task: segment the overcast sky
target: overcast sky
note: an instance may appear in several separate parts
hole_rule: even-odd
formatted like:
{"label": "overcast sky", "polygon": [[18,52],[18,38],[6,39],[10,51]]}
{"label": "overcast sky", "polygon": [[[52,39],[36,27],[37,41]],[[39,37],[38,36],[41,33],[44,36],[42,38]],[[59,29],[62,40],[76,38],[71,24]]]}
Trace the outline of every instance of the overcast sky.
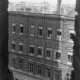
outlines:
{"label": "overcast sky", "polygon": [[[45,1],[46,1],[52,4],[56,4],[57,0],[8,0],[11,2],[22,2],[20,1],[31,2],[39,3]],[[75,4],[76,0],[62,0],[62,3]]]}

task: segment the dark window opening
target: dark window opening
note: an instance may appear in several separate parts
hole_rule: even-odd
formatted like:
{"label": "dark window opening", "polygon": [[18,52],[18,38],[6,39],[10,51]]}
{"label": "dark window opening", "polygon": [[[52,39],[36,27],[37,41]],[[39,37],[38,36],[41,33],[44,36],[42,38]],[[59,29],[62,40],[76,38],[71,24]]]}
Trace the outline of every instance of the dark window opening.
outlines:
{"label": "dark window opening", "polygon": [[61,54],[60,52],[56,52],[56,59],[58,59],[59,61]]}
{"label": "dark window opening", "polygon": [[33,73],[33,64],[31,63],[29,63],[29,72]]}
{"label": "dark window opening", "polygon": [[42,55],[42,48],[39,48],[38,46],[38,55],[42,56],[40,55]]}
{"label": "dark window opening", "polygon": [[30,53],[34,54],[34,47],[30,46]]}

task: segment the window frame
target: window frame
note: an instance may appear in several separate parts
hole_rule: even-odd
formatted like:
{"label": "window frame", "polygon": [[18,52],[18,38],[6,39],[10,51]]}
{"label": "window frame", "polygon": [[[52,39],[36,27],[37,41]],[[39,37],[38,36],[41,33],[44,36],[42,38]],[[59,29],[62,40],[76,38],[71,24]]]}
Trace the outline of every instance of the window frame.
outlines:
{"label": "window frame", "polygon": [[[20,24],[19,27],[19,35],[23,35],[24,33],[24,29],[23,24]],[[21,33],[21,27],[23,29]]]}
{"label": "window frame", "polygon": [[[35,36],[35,25],[30,25],[30,36]],[[31,31],[34,30],[34,32],[32,34]]]}
{"label": "window frame", "polygon": [[[11,51],[14,52],[15,52],[16,48],[16,45],[15,41],[12,41],[11,44]],[[14,45],[15,47],[15,49],[12,49],[12,45]]]}
{"label": "window frame", "polygon": [[[34,44],[30,44],[29,47],[29,51],[30,55],[34,55],[35,53],[35,45]],[[34,53],[32,53],[30,52],[30,48],[34,48]]]}
{"label": "window frame", "polygon": [[[48,48],[47,46],[46,51],[46,59],[50,59],[51,58],[52,52],[52,48]],[[50,57],[48,56],[47,55],[47,50],[51,51],[50,52]]]}
{"label": "window frame", "polygon": [[[60,62],[61,56],[61,49],[59,49],[57,50],[56,48],[55,53],[55,60],[59,62]],[[60,57],[59,58],[58,60],[56,57],[56,53],[58,52]]]}
{"label": "window frame", "polygon": [[[71,74],[70,73],[66,73],[66,80],[71,80]],[[68,75],[67,76],[67,74],[68,74]]]}
{"label": "window frame", "polygon": [[[52,27],[47,27],[47,39],[52,39],[53,29]],[[52,31],[52,34],[48,34],[48,31]],[[49,35],[49,36],[48,37],[48,35]]]}
{"label": "window frame", "polygon": [[[62,36],[62,29],[57,29],[57,40],[61,41]],[[58,35],[58,31],[59,33],[60,31],[61,35]]]}
{"label": "window frame", "polygon": [[42,74],[42,66],[41,65],[37,65],[37,75],[41,76]]}
{"label": "window frame", "polygon": [[[51,70],[50,67],[46,67],[45,70],[45,76],[48,78],[50,78],[51,74]],[[48,70],[49,70],[49,71],[48,72]]]}
{"label": "window frame", "polygon": [[[23,52],[23,43],[21,42],[19,42],[19,53],[22,54]],[[22,50],[20,52],[20,46],[22,46]]]}
{"label": "window frame", "polygon": [[[54,80],[61,80],[60,79],[60,70],[56,69],[54,72]],[[56,78],[57,78],[58,79],[56,79]]]}
{"label": "window frame", "polygon": [[[39,29],[38,30],[42,30],[42,33],[40,34],[40,31],[38,32],[39,37],[42,37],[43,36],[43,26],[39,26]],[[42,35],[41,35],[42,34]]]}
{"label": "window frame", "polygon": [[69,43],[74,43],[74,42],[71,38],[71,34],[75,35],[75,31],[72,29],[70,29],[69,32],[70,40],[69,38]]}
{"label": "window frame", "polygon": [[[25,59],[21,58],[19,60],[19,69],[22,70],[23,70],[24,64],[23,66],[24,60]],[[20,62],[21,60],[21,64]]]}
{"label": "window frame", "polygon": [[[29,73],[33,73],[34,69],[34,64],[33,63],[29,63]],[[31,66],[30,67],[30,65],[31,65]]]}
{"label": "window frame", "polygon": [[[12,23],[12,33],[15,34],[16,32],[16,24],[14,23]],[[15,28],[15,29],[14,30],[14,28]]]}
{"label": "window frame", "polygon": [[[42,58],[43,57],[43,46],[38,46],[37,49],[37,53],[38,57]],[[42,51],[41,50],[41,55],[39,55],[38,50],[39,49],[41,49]]]}

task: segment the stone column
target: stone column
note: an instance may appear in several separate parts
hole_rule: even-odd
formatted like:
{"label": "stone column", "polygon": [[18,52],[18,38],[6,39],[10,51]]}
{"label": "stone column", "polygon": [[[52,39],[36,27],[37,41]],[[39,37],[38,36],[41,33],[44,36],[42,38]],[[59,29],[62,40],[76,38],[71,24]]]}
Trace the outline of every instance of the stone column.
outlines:
{"label": "stone column", "polygon": [[8,10],[7,12],[8,4],[8,0],[0,0],[0,80],[11,80],[9,79],[10,73],[10,72],[8,68]]}

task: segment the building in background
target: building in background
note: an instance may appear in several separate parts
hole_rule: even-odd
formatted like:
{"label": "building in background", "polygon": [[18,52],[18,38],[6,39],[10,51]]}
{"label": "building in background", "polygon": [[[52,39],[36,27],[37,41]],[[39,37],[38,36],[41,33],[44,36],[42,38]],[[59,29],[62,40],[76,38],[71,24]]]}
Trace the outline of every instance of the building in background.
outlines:
{"label": "building in background", "polygon": [[13,72],[14,80],[70,80],[71,75],[71,71],[73,70],[72,64],[73,50],[73,46],[74,44],[72,39],[70,38],[75,34],[74,29],[74,18],[66,16],[57,15],[45,14],[36,13],[14,12],[10,12],[9,15],[9,67],[12,72]]}

